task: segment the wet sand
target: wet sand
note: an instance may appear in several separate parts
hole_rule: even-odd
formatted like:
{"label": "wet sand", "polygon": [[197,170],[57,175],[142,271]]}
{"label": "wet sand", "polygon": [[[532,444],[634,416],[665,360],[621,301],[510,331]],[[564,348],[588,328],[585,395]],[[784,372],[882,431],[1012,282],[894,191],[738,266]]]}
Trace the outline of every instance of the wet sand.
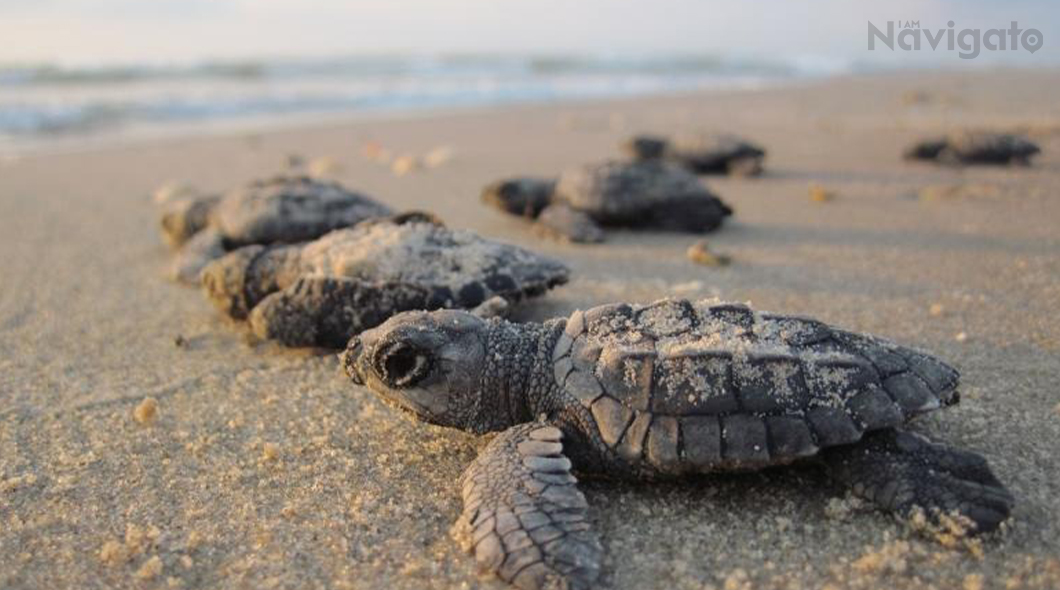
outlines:
{"label": "wet sand", "polygon": [[[1019,500],[1008,531],[975,544],[928,539],[852,498],[812,466],[658,486],[592,482],[584,486],[607,551],[604,588],[1060,588],[1060,231],[1060,78],[1055,71],[959,73],[926,73],[847,78],[783,88],[596,103],[516,107],[391,120],[366,120],[304,129],[151,142],[75,154],[29,156],[0,164],[0,588],[504,588],[501,582],[481,578],[447,533],[461,509],[455,481],[486,440],[406,420],[342,378],[335,355],[254,342],[242,327],[218,317],[201,294],[163,279],[168,254],[159,237],[150,191],[168,179],[216,190],[278,171],[290,154],[330,159],[329,174],[396,207],[433,209],[451,224],[562,257],[575,269],[573,282],[518,310],[518,319],[538,320],[618,299],[644,302],[665,296],[712,297],[751,302],[759,309],[800,313],[930,350],[962,370],[962,404],[917,420],[915,430],[985,455]],[[732,257],[727,268],[698,267],[684,256],[697,236],[613,231],[604,245],[579,247],[541,240],[521,222],[479,204],[480,187],[509,174],[554,173],[565,165],[616,155],[619,140],[637,130],[668,132],[686,128],[720,129],[745,135],[769,148],[765,177],[705,179],[737,211],[731,223],[707,238],[712,250]],[[1030,167],[957,170],[901,161],[904,145],[923,135],[967,126],[1027,130],[1046,152]],[[362,155],[366,144],[417,155],[448,145],[453,157],[437,167],[400,175]],[[824,203],[810,198],[812,184],[835,194]]]}

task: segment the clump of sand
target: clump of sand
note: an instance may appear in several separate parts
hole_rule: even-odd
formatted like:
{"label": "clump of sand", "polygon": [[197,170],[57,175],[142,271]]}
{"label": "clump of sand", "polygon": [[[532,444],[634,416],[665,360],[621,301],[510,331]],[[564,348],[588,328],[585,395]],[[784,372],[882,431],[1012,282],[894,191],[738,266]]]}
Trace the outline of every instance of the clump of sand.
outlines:
{"label": "clump of sand", "polygon": [[280,447],[276,444],[271,442],[265,442],[262,446],[261,460],[266,463],[275,463],[280,459],[281,453]]}
{"label": "clump of sand", "polygon": [[455,148],[447,144],[437,146],[423,153],[404,153],[398,154],[376,141],[371,141],[364,144],[362,151],[363,158],[381,165],[388,166],[394,176],[404,176],[417,171],[439,168],[452,160],[456,154]]}
{"label": "clump of sand", "polygon": [[152,397],[146,397],[135,407],[132,414],[135,421],[141,425],[148,426],[154,423],[158,415],[158,403],[156,399]]}
{"label": "clump of sand", "polygon": [[308,163],[307,172],[312,176],[316,178],[325,178],[330,177],[342,172],[343,168],[339,162],[335,158],[328,156],[316,157]]}
{"label": "clump of sand", "polygon": [[159,556],[155,555],[146,560],[142,566],[136,572],[136,577],[142,580],[151,580],[157,577],[162,573],[163,565],[161,558]]}
{"label": "clump of sand", "polygon": [[918,510],[913,513],[908,522],[912,529],[931,538],[944,547],[954,549],[963,549],[978,559],[983,559],[983,538],[973,535],[974,525],[970,519],[958,513],[948,514],[944,513],[936,515],[934,519],[929,518],[922,510]]}
{"label": "clump of sand", "polygon": [[835,191],[818,184],[811,184],[808,193],[810,201],[817,203],[827,203],[833,201],[837,198],[837,194]]}
{"label": "clump of sand", "polygon": [[152,526],[146,527],[141,527],[134,524],[128,524],[123,539],[119,540],[111,539],[104,542],[99,551],[99,557],[102,562],[111,566],[116,566],[126,563],[156,547],[156,543],[161,535],[161,531],[156,527]]}
{"label": "clump of sand", "polygon": [[728,255],[714,252],[709,247],[707,240],[699,240],[691,245],[686,252],[686,256],[693,262],[700,265],[711,267],[721,267],[731,265],[731,259]]}

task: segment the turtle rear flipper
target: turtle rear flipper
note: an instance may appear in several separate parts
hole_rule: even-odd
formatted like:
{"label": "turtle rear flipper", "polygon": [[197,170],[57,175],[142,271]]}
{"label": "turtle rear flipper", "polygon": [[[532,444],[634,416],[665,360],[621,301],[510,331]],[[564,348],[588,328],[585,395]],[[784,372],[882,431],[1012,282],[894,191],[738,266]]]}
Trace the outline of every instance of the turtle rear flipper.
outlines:
{"label": "turtle rear flipper", "polygon": [[1032,158],[1037,152],[1027,154],[1021,154],[1015,155],[1011,158],[1010,162],[1013,166],[1022,167],[1030,167],[1032,164]]}
{"label": "turtle rear flipper", "polygon": [[872,501],[882,509],[907,517],[919,508],[931,520],[936,522],[955,515],[971,524],[968,534],[994,531],[1009,515],[1015,499],[993,474],[984,458],[974,453],[953,449],[931,442],[920,436],[898,430],[890,429],[867,434],[859,443],[826,450],[822,457],[834,478],[852,488],[855,494]]}
{"label": "turtle rear flipper", "polygon": [[343,348],[351,338],[366,329],[376,326],[400,311],[437,308],[442,303],[432,301],[430,292],[422,286],[393,282],[371,282],[353,278],[318,276],[303,276],[287,288],[266,297],[250,312],[249,320],[254,334],[264,339],[274,339],[289,347],[316,346]]}
{"label": "turtle rear flipper", "polygon": [[514,426],[503,432],[492,441],[465,472],[462,479],[464,510],[454,529],[454,535],[473,551],[480,567],[525,590],[536,590],[555,587],[585,589],[590,588],[599,576],[602,548],[588,521],[586,500],[576,486],[578,480],[570,473],[571,463],[563,454],[562,432],[557,428],[539,422]]}
{"label": "turtle rear flipper", "polygon": [[763,156],[755,156],[743,156],[731,159],[725,163],[726,173],[731,176],[744,177],[760,176],[763,172]]}
{"label": "turtle rear flipper", "polygon": [[643,218],[643,223],[665,230],[699,233],[711,231],[721,226],[726,217],[732,214],[732,209],[722,201],[710,193],[694,193],[684,196],[678,196],[656,205],[646,212]]}

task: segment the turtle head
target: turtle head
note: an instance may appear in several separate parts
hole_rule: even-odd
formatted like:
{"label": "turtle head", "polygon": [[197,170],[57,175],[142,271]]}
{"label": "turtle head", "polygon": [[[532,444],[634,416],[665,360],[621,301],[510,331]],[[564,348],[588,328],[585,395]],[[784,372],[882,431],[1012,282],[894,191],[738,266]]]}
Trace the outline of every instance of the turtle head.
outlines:
{"label": "turtle head", "polygon": [[502,180],[492,183],[484,188],[482,195],[483,202],[499,208],[511,214],[531,218],[536,218],[544,208],[549,205],[556,181],[538,178],[523,177]]}
{"label": "turtle head", "polygon": [[665,154],[668,144],[667,140],[660,137],[648,135],[638,135],[625,141],[622,146],[623,150],[635,160],[654,160],[662,158]]}
{"label": "turtle head", "polygon": [[344,354],[343,364],[348,375],[354,383],[366,386],[389,404],[411,413],[421,420],[434,424],[479,432],[490,430],[483,406],[482,376],[486,368],[486,350],[490,323],[468,312],[452,310],[440,310],[435,312],[414,311],[397,314],[378,327],[364,332],[350,341]]}

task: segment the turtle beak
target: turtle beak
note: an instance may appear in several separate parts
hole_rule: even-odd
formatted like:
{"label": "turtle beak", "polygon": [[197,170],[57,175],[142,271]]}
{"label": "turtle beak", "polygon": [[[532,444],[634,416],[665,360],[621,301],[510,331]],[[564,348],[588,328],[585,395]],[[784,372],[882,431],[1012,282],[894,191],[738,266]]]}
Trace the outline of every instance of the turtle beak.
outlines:
{"label": "turtle beak", "polygon": [[348,344],[346,350],[343,355],[343,363],[346,372],[354,384],[359,385],[364,385],[364,378],[360,370],[361,362],[360,362],[363,350],[363,345],[359,337],[354,337]]}

